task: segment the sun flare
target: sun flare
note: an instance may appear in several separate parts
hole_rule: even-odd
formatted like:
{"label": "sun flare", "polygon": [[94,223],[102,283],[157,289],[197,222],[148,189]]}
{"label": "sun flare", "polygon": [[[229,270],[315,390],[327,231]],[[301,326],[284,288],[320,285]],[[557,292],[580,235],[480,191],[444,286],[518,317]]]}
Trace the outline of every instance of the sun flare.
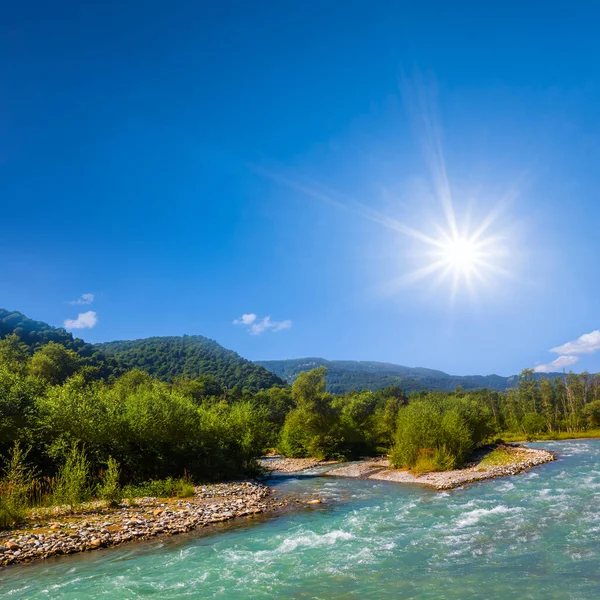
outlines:
{"label": "sun flare", "polygon": [[447,267],[460,274],[467,275],[475,271],[480,264],[483,257],[478,245],[475,241],[464,237],[456,237],[443,243],[439,253],[441,260],[445,262]]}

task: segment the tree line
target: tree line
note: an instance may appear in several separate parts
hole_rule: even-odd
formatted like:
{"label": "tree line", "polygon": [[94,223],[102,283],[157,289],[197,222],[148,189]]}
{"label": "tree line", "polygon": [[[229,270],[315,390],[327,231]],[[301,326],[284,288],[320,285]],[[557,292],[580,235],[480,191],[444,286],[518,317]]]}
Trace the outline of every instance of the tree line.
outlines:
{"label": "tree line", "polygon": [[75,498],[112,489],[113,498],[120,486],[169,481],[151,489],[180,489],[179,480],[202,481],[233,478],[257,473],[257,459],[269,448],[288,456],[342,459],[389,453],[395,466],[422,470],[442,470],[462,466],[477,446],[509,433],[528,438],[543,434],[573,433],[600,426],[600,377],[586,374],[537,379],[531,370],[523,371],[515,388],[504,393],[486,390],[406,393],[396,385],[379,391],[362,390],[339,395],[326,392],[326,369],[322,367],[300,373],[291,386],[275,386],[257,391],[237,386],[228,389],[212,376],[176,377],[167,382],[136,368],[110,378],[99,377],[100,368],[74,350],[52,341],[33,349],[13,333],[0,340],[0,466],[5,474],[0,481],[0,506],[10,490],[26,490],[32,502],[35,494],[64,499],[69,482],[81,480],[80,493],[70,493]]}

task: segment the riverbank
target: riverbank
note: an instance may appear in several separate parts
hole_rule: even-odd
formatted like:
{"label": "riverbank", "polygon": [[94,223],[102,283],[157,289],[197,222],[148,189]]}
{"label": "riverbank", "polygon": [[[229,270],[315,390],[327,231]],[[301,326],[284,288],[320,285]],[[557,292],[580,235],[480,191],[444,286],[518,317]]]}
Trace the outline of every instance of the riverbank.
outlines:
{"label": "riverbank", "polygon": [[[498,447],[485,449],[478,454],[473,462],[461,469],[420,474],[415,474],[408,470],[391,468],[389,459],[383,458],[362,461],[327,471],[323,474],[332,476],[369,479],[401,483],[422,484],[430,486],[438,490],[449,490],[469,483],[517,474],[556,459],[556,454],[545,450],[528,448],[520,445],[507,444]],[[501,456],[501,460],[493,460],[492,451],[496,456]]]}
{"label": "riverbank", "polygon": [[263,469],[271,474],[285,474],[298,472],[319,466],[336,464],[340,461],[327,461],[311,458],[287,458],[283,456],[276,456],[274,457],[266,457],[259,460],[259,464]]}
{"label": "riverbank", "polygon": [[508,432],[502,433],[500,437],[507,442],[548,441],[567,441],[585,439],[600,439],[600,429],[591,429],[586,431],[566,432],[557,432],[542,434],[536,434],[533,439],[527,439],[527,435]]}
{"label": "riverbank", "polygon": [[0,567],[20,562],[28,562],[57,555],[77,553],[104,547],[117,546],[130,541],[148,539],[158,536],[182,533],[238,517],[251,517],[283,508],[290,502],[286,499],[276,497],[268,486],[250,481],[206,485],[196,487],[194,496],[186,499],[170,498],[166,499],[148,498],[138,498],[133,505],[126,504],[114,509],[95,506],[73,513],[57,510],[53,512],[47,510],[33,511],[27,524],[23,528],[0,532]]}

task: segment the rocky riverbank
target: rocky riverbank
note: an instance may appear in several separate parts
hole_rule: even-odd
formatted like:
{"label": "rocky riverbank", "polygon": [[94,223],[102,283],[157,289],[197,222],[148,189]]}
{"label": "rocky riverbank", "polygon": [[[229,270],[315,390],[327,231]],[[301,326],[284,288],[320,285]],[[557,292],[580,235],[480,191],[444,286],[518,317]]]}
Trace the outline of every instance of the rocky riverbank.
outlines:
{"label": "rocky riverbank", "polygon": [[366,460],[329,470],[324,474],[333,476],[361,478],[396,482],[401,483],[423,484],[433,487],[438,490],[449,490],[472,482],[517,474],[530,469],[538,465],[552,461],[556,459],[556,455],[548,451],[510,444],[501,447],[508,457],[506,462],[502,464],[486,464],[485,457],[487,453],[481,453],[474,462],[461,469],[447,471],[426,473],[418,475],[406,470],[392,469],[388,459],[383,458],[371,460]]}
{"label": "rocky riverbank", "polygon": [[280,474],[293,473],[324,465],[336,464],[339,461],[324,461],[312,458],[288,458],[281,456],[276,456],[274,457],[266,457],[259,460],[259,464],[267,471],[273,474]]}
{"label": "rocky riverbank", "polygon": [[27,562],[52,556],[79,552],[118,545],[130,541],[148,539],[157,536],[182,533],[238,517],[250,517],[285,507],[289,500],[277,498],[268,486],[249,481],[198,486],[193,497],[181,499],[140,498],[131,506],[127,504],[115,509],[103,508],[90,509],[74,514],[45,515],[41,512],[32,514],[32,523],[23,529],[0,532],[0,567],[19,562]]}

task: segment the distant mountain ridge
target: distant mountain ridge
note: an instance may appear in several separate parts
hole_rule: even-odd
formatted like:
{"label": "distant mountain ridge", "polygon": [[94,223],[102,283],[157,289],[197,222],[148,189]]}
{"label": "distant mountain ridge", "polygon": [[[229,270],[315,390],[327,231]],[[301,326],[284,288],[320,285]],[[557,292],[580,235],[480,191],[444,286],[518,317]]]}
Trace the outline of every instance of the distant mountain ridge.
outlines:
{"label": "distant mountain ridge", "polygon": [[[394,385],[401,387],[408,392],[424,390],[439,391],[451,391],[461,386],[466,390],[488,388],[495,391],[504,391],[514,386],[518,379],[517,375],[506,377],[495,375],[454,376],[438,370],[419,367],[410,367],[389,363],[370,361],[329,360],[314,357],[295,359],[254,361],[258,364],[273,372],[288,383],[292,383],[300,372],[323,366],[327,367],[327,389],[332,393],[344,393],[357,389],[368,389],[375,391]],[[550,373],[545,376],[554,377],[559,373]],[[541,377],[542,373],[535,376]]]}
{"label": "distant mountain ridge", "polygon": [[[504,377],[496,375],[454,376],[439,370],[419,367],[409,367],[390,363],[370,361],[328,360],[316,357],[252,362],[225,348],[215,341],[200,335],[159,337],[91,344],[75,337],[63,328],[54,327],[44,322],[32,320],[21,313],[0,308],[0,339],[14,333],[19,336],[31,352],[50,342],[58,343],[80,355],[87,364],[98,368],[102,377],[117,377],[132,368],[138,368],[168,382],[178,377],[196,378],[205,375],[210,375],[226,388],[240,387],[254,391],[293,382],[299,373],[320,366],[328,367],[327,386],[331,393],[344,393],[357,389],[379,390],[391,386],[398,386],[409,392],[425,390],[438,391],[451,391],[460,385],[466,390],[486,388],[497,391],[504,391],[516,385],[519,376]],[[548,373],[534,376],[553,378],[561,373]]]}

